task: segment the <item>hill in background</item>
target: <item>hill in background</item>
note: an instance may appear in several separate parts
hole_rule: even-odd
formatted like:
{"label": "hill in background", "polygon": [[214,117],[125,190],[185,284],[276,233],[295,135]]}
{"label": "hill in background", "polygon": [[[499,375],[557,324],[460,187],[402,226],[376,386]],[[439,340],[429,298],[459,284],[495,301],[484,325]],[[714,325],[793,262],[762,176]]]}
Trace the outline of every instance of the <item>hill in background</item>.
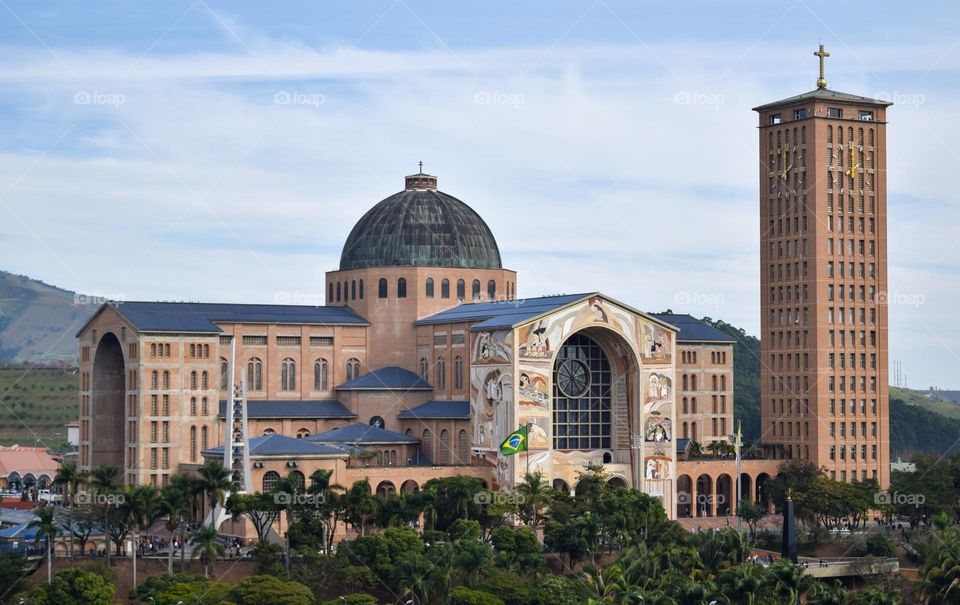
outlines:
{"label": "hill in background", "polygon": [[96,309],[96,305],[80,304],[75,293],[46,284],[28,277],[0,271],[0,362],[9,363],[24,362],[50,364],[75,364],[77,355],[77,343],[74,335]]}

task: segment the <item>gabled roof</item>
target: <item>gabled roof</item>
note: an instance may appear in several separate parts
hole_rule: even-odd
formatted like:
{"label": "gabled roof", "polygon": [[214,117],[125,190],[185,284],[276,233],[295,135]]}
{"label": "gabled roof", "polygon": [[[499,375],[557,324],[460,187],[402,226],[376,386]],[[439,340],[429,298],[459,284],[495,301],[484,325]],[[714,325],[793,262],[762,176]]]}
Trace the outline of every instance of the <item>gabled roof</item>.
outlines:
{"label": "gabled roof", "polygon": [[418,443],[420,439],[362,423],[357,423],[341,428],[315,434],[305,438],[311,442],[332,443],[344,443],[364,445],[373,444],[401,444]]}
{"label": "gabled roof", "polygon": [[411,409],[400,412],[397,417],[400,419],[470,419],[470,401],[442,401],[436,400],[427,402]]}
{"label": "gabled roof", "polygon": [[170,302],[110,302],[102,306],[77,333],[81,333],[89,322],[107,307],[112,307],[139,332],[177,332],[218,333],[222,331],[214,322],[231,323],[318,325],[368,325],[367,321],[347,307],[335,306],[316,306]]}
{"label": "gabled roof", "polygon": [[[342,418],[346,419],[357,418],[355,414],[345,407],[340,401],[334,400],[248,400],[247,405],[248,418]],[[226,418],[226,401],[222,400],[219,403],[219,414],[221,418]]]}
{"label": "gabled roof", "polygon": [[482,322],[472,327],[479,329],[508,328],[547,313],[566,306],[590,296],[589,292],[580,294],[559,295],[499,302],[465,303],[416,321],[414,325],[423,325],[458,322]]}
{"label": "gabled roof", "polygon": [[754,111],[761,111],[778,106],[785,105],[811,100],[818,100],[844,102],[849,102],[861,104],[870,104],[880,106],[887,106],[892,105],[892,102],[826,89],[819,88],[812,91],[804,93],[766,104],[753,108]]}
{"label": "gabled roof", "polygon": [[[251,457],[278,456],[295,456],[345,457],[349,455],[351,449],[333,445],[313,442],[303,438],[299,439],[278,434],[270,434],[251,439],[249,451]],[[223,455],[223,445],[202,451],[204,456],[211,457]]]}
{"label": "gabled roof", "polygon": [[370,372],[336,387],[337,390],[432,390],[432,386],[415,373],[397,366],[388,366]]}
{"label": "gabled roof", "polygon": [[736,343],[735,339],[727,334],[699,320],[688,314],[652,313],[652,316],[679,329],[676,339],[678,343],[689,342],[703,342]]}
{"label": "gabled roof", "polygon": [[9,477],[11,473],[17,472],[21,478],[29,474],[38,478],[42,475],[46,475],[52,479],[59,467],[59,462],[49,455],[46,447],[38,447],[14,445],[8,447],[0,446],[0,477]]}

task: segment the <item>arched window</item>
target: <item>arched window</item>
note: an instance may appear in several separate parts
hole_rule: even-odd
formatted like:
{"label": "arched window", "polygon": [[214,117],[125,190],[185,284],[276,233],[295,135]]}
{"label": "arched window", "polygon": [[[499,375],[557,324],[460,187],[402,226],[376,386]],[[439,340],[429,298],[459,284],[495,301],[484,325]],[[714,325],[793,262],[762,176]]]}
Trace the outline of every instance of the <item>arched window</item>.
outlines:
{"label": "arched window", "polygon": [[714,391],[718,390],[718,379],[717,375],[712,375],[712,389],[710,389]]}
{"label": "arched window", "polygon": [[445,362],[444,357],[440,356],[437,360],[435,368],[436,374],[436,380],[434,386],[439,389],[445,389]]}
{"label": "arched window", "polygon": [[388,286],[386,278],[380,278],[378,284],[378,294],[379,298],[384,299],[382,298],[387,298],[388,294]]}
{"label": "arched window", "polygon": [[151,389],[158,389],[159,383],[159,374],[156,370],[151,372]]}
{"label": "arched window", "polygon": [[201,409],[202,415],[206,416],[209,415],[208,397],[202,397],[201,402]]}
{"label": "arched window", "polygon": [[450,299],[450,284],[448,279],[444,278],[441,282],[441,298],[446,299]]}
{"label": "arched window", "polygon": [[479,300],[481,292],[481,285],[480,280],[474,279],[472,282],[472,296],[474,301]]}
{"label": "arched window", "polygon": [[682,400],[682,413],[687,415],[688,411],[688,401],[687,397],[683,397]]}
{"label": "arched window", "polygon": [[346,365],[347,381],[353,380],[360,377],[360,364],[359,360],[355,358],[352,358],[347,361]]}
{"label": "arched window", "polygon": [[228,389],[230,385],[229,384],[230,379],[229,372],[229,364],[226,358],[220,358],[220,388],[224,390]]}
{"label": "arched window", "polygon": [[296,438],[301,439],[311,436],[309,435],[311,434],[309,430],[305,428],[300,428],[297,432]]}
{"label": "arched window", "polygon": [[151,356],[156,358],[157,354],[157,344],[152,342],[151,347]]}
{"label": "arched window", "polygon": [[258,391],[262,390],[262,363],[259,358],[253,357],[248,363],[246,381],[247,379],[247,385],[250,390]]}
{"label": "arched window", "polygon": [[491,301],[496,300],[496,282],[493,280],[489,280],[487,284],[487,299]]}
{"label": "arched window", "polygon": [[432,434],[429,429],[425,429],[422,434],[422,438],[421,443],[422,450],[425,455],[432,459],[433,457],[433,438]]}
{"label": "arched window", "polygon": [[191,343],[190,348],[190,357],[195,359],[196,355],[196,345]]}
{"label": "arched window", "polygon": [[165,344],[164,347],[164,356],[166,357],[170,357],[171,355],[171,349],[170,344]]}
{"label": "arched window", "polygon": [[590,337],[580,333],[575,333],[563,343],[558,352],[553,369],[553,423],[554,429],[553,448],[563,450],[593,450],[610,448],[612,441],[612,423],[611,419],[612,401],[611,367],[606,354],[600,345]]}
{"label": "arched window", "polygon": [[832,144],[833,140],[833,127],[828,125],[827,132],[827,142]]}
{"label": "arched window", "polygon": [[196,397],[191,397],[190,402],[190,415],[194,416],[197,415],[197,401]]}
{"label": "arched window", "polygon": [[356,280],[352,280],[351,283],[351,299],[356,301],[357,297],[357,287]]}
{"label": "arched window", "polygon": [[689,437],[689,427],[687,422],[684,422],[682,426],[682,435],[684,439],[688,439]]}
{"label": "arched window", "polygon": [[195,390],[197,389],[197,372],[195,371],[191,371],[190,378],[190,389]]}
{"label": "arched window", "polygon": [[463,389],[463,359],[461,355],[456,355],[454,363],[454,388],[458,390]]}
{"label": "arched window", "polygon": [[690,402],[690,413],[693,414],[697,414],[697,401],[696,397],[691,397]]}
{"label": "arched window", "polygon": [[720,390],[726,391],[726,377],[725,375],[721,375],[720,380]]}
{"label": "arched window", "polygon": [[169,389],[170,387],[170,372],[165,370],[163,373],[163,382],[162,380],[163,389]]}
{"label": "arched window", "polygon": [[334,287],[332,283],[328,284],[328,293],[327,300],[328,304],[334,302]]}
{"label": "arched window", "polygon": [[427,278],[425,285],[425,296],[428,298],[434,298],[434,280],[431,278]]}
{"label": "arched window", "polygon": [[319,359],[315,361],[314,370],[314,390],[319,391],[325,391],[329,390],[329,365],[326,359]]}
{"label": "arched window", "polygon": [[341,301],[342,288],[342,284],[339,282],[337,282],[336,287],[336,301],[339,302]]}
{"label": "arched window", "polygon": [[420,366],[420,377],[425,381],[429,381],[429,364],[427,358],[421,358],[419,366]]}
{"label": "arched window", "polygon": [[209,380],[208,379],[208,372],[206,371],[202,371],[201,376],[201,389],[208,389]]}
{"label": "arched window", "polygon": [[397,282],[397,298],[406,298],[406,279],[401,277]]}
{"label": "arched window", "polygon": [[302,493],[305,488],[305,478],[302,472],[296,470],[289,473],[288,478],[292,484],[295,492]]}
{"label": "arched window", "polygon": [[359,283],[359,299],[362,300],[364,299],[364,280],[360,278]]}
{"label": "arched window", "polygon": [[461,301],[465,299],[465,281],[462,279],[458,279],[456,289],[457,287],[456,293],[457,299]]}
{"label": "arched window", "polygon": [[458,433],[457,450],[457,464],[468,464],[470,452],[469,447],[467,431],[462,429]]}
{"label": "arched window", "polygon": [[263,475],[262,493],[269,493],[275,489],[280,480],[280,476],[277,472],[273,471],[269,471]]}
{"label": "arched window", "polygon": [[281,390],[296,390],[296,362],[288,357],[281,362]]}
{"label": "arched window", "polygon": [[[692,391],[696,391],[697,389],[697,377],[695,374],[690,376],[690,390]],[[694,362],[695,364],[695,359]]]}
{"label": "arched window", "polygon": [[208,427],[204,426],[201,429],[201,451],[204,451],[208,449]]}
{"label": "arched window", "polygon": [[343,283],[343,294],[344,302],[347,302],[349,299],[349,284],[350,283],[345,280]]}
{"label": "arched window", "polygon": [[196,462],[197,458],[197,435],[196,426],[190,426],[190,458],[191,462]]}
{"label": "arched window", "polygon": [[438,453],[438,462],[441,464],[450,464],[450,458],[451,448],[449,433],[446,429],[442,429],[440,435],[440,450]]}

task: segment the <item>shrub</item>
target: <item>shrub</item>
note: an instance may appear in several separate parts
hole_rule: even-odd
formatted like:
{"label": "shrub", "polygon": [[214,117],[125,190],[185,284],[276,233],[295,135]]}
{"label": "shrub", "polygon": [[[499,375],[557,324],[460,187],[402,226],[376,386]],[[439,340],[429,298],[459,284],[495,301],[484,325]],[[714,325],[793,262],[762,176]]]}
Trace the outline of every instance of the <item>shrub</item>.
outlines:
{"label": "shrub", "polygon": [[446,605],[504,605],[504,601],[493,595],[483,591],[470,589],[463,587],[456,587],[450,591],[445,602]]}

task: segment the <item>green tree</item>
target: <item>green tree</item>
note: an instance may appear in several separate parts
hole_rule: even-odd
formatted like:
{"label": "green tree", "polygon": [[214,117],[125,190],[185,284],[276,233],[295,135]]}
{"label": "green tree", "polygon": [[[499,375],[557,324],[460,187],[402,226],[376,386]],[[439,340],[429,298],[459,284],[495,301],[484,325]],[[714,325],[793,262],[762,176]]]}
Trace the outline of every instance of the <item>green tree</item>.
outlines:
{"label": "green tree", "polygon": [[120,486],[119,480],[120,472],[118,467],[107,465],[101,465],[90,472],[90,482],[98,499],[94,508],[99,512],[98,517],[104,532],[104,546],[107,568],[110,564],[111,550],[108,539],[110,532],[116,521],[116,499]]}
{"label": "green tree", "polygon": [[71,568],[60,572],[54,577],[52,582],[34,587],[24,598],[27,605],[110,605],[113,601],[115,593],[115,587],[101,575],[78,568]]}
{"label": "green tree", "polygon": [[520,503],[519,507],[521,518],[524,522],[536,528],[542,520],[541,513],[543,508],[550,499],[553,489],[543,477],[542,472],[527,473],[522,481],[515,490],[520,497]]}
{"label": "green tree", "polygon": [[369,524],[376,517],[380,504],[379,499],[370,492],[370,483],[365,479],[354,483],[344,496],[344,504],[346,512],[346,520],[358,533],[360,537],[364,537]]}
{"label": "green tree", "polygon": [[462,575],[467,586],[474,586],[493,563],[493,552],[487,543],[471,539],[466,539],[457,542],[455,546],[455,557],[454,566]]}
{"label": "green tree", "polygon": [[160,512],[160,494],[156,488],[150,485],[137,485],[124,488],[125,502],[129,525],[133,535],[132,542],[132,576],[133,584],[137,585],[137,554],[140,534],[147,531],[158,517]]}
{"label": "green tree", "polygon": [[920,570],[920,593],[926,603],[960,604],[960,530],[953,528],[936,532],[934,542],[935,548]]}
{"label": "green tree", "polygon": [[75,461],[64,461],[58,469],[53,481],[54,484],[62,487],[65,494],[65,499],[69,506],[68,513],[68,528],[70,528],[69,555],[72,561],[74,557],[74,534],[73,529],[76,506],[76,495],[80,487],[88,481],[88,473],[79,469]]}
{"label": "green tree", "polygon": [[315,601],[314,596],[306,586],[297,582],[284,581],[274,576],[266,575],[259,575],[247,578],[230,590],[229,597],[232,601],[246,605],[313,605]]}
{"label": "green tree", "polygon": [[873,586],[865,590],[858,592],[851,601],[851,605],[900,605],[901,599],[898,593],[880,586]]}
{"label": "green tree", "polygon": [[273,524],[277,521],[280,511],[280,506],[276,503],[276,494],[263,494],[258,492],[249,494],[233,494],[227,499],[226,508],[235,520],[243,516],[250,521],[256,531],[259,543],[263,543],[266,539]]}
{"label": "green tree", "polygon": [[198,557],[204,567],[204,576],[209,577],[210,572],[214,570],[217,557],[224,553],[224,547],[220,542],[217,530],[211,525],[201,525],[191,535],[190,542],[193,547],[193,556]]}
{"label": "green tree", "polygon": [[749,498],[741,500],[738,504],[737,509],[738,517],[747,523],[749,530],[751,542],[755,539],[757,526],[766,515],[766,511],[762,504],[756,502]]}
{"label": "green tree", "polygon": [[[166,518],[165,527],[170,533],[171,540],[168,546],[168,574],[173,575],[173,558],[174,552],[173,537],[178,531],[182,548],[184,544],[184,534],[187,516],[190,512],[190,506],[189,499],[180,486],[172,482],[162,488],[159,499],[157,514]],[[181,573],[184,568],[181,564]]]}
{"label": "green tree", "polygon": [[504,605],[504,601],[497,597],[484,591],[474,590],[464,587],[457,587],[450,591],[444,605]]}
{"label": "green tree", "polygon": [[35,510],[36,518],[28,524],[28,528],[35,530],[35,542],[39,542],[42,538],[46,544],[47,576],[47,580],[48,584],[52,582],[52,571],[53,543],[60,531],[60,528],[55,517],[55,508],[52,506],[44,506]]}
{"label": "green tree", "polygon": [[497,564],[510,571],[524,575],[528,575],[541,570],[545,564],[545,559],[536,535],[531,527],[512,528],[508,526],[502,526],[495,529],[491,535],[491,541],[496,553]]}
{"label": "green tree", "polygon": [[211,460],[204,463],[198,470],[200,479],[198,487],[206,497],[210,507],[211,526],[216,523],[215,510],[218,505],[224,505],[225,495],[232,487],[230,473],[219,460]]}

